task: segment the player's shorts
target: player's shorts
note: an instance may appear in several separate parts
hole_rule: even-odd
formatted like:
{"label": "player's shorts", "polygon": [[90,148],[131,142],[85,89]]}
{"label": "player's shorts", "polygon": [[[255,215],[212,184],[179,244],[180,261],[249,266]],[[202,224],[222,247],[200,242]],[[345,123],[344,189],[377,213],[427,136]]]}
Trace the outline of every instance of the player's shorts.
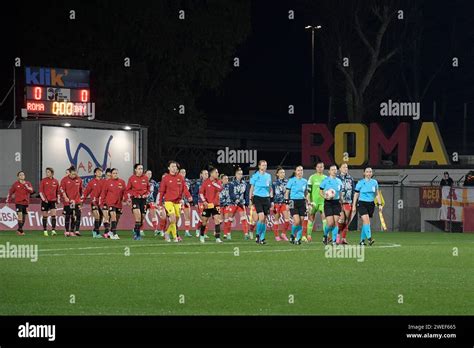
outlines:
{"label": "player's shorts", "polygon": [[117,214],[121,214],[122,212],[121,208],[110,206],[109,208],[108,206],[108,211],[111,212],[115,212]]}
{"label": "player's shorts", "polygon": [[273,213],[276,214],[280,214],[280,215],[284,212],[288,210],[288,208],[286,204],[284,203],[275,203],[274,206]]}
{"label": "player's shorts", "polygon": [[218,206],[214,206],[216,207],[205,209],[203,210],[202,215],[204,217],[211,217],[216,215],[220,215],[220,207]]}
{"label": "player's shorts", "polygon": [[41,204],[41,211],[48,211],[56,209],[56,202],[49,201],[47,202],[42,201]]}
{"label": "player's shorts", "polygon": [[169,201],[165,201],[164,204],[165,209],[168,216],[171,215],[175,215],[178,219],[180,216],[181,209],[181,205],[180,203],[176,203]]}
{"label": "player's shorts", "polygon": [[309,214],[314,215],[318,212],[319,212],[322,214],[324,214],[324,201],[320,202],[319,201],[315,202],[312,202],[311,207],[309,213]]}
{"label": "player's shorts", "polygon": [[324,205],[324,213],[326,217],[335,215],[339,216],[341,212],[341,205],[339,200],[337,199],[333,199],[335,200],[325,200]]}
{"label": "player's shorts", "polygon": [[270,209],[271,204],[270,197],[266,197],[254,196],[253,199],[253,204],[255,207],[257,214],[262,213],[266,214],[264,215],[269,215]]}
{"label": "player's shorts", "polygon": [[242,205],[230,205],[232,206],[228,206],[228,213],[233,215],[234,214],[237,212],[241,213],[246,213],[246,210],[244,206]]}
{"label": "player's shorts", "polygon": [[373,202],[358,201],[357,206],[357,210],[360,216],[367,215],[369,215],[369,217],[372,217],[374,212],[375,207],[375,203]]}
{"label": "player's shorts", "polygon": [[146,213],[146,198],[132,198],[132,210],[139,209],[142,215]]}
{"label": "player's shorts", "polygon": [[306,215],[306,200],[304,199],[292,199],[294,200],[290,200],[290,205],[289,203],[290,211],[290,212],[292,216],[297,215],[302,216],[302,217]]}
{"label": "player's shorts", "polygon": [[19,213],[23,213],[21,214],[26,215],[27,213],[27,211],[28,205],[26,205],[16,204],[16,212]]}
{"label": "player's shorts", "polygon": [[80,204],[76,204],[72,209],[70,205],[65,205],[63,210],[63,214],[73,214],[71,213],[80,211],[81,207],[81,205]]}
{"label": "player's shorts", "polygon": [[342,209],[345,211],[350,213],[352,210],[352,204],[350,203],[343,203],[342,205]]}
{"label": "player's shorts", "polygon": [[91,205],[91,211],[98,211],[100,212],[101,210],[99,206],[100,205],[92,204]]}

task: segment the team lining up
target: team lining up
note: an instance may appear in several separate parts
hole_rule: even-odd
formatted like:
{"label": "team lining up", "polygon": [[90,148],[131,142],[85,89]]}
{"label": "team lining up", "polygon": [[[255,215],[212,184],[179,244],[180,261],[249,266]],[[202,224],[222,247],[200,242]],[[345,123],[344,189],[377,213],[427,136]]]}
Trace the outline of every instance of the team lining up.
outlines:
{"label": "team lining up", "polygon": [[[160,182],[153,180],[151,170],[144,171],[143,164],[134,164],[134,174],[128,179],[128,183],[121,179],[116,168],[106,169],[104,179],[102,168],[94,169],[94,177],[83,190],[82,180],[73,166],[66,170],[66,176],[59,182],[54,177],[54,168],[46,168],[46,177],[41,180],[39,189],[44,235],[49,236],[47,217],[51,217],[51,235],[56,235],[56,205],[63,203],[65,219],[64,236],[69,237],[80,236],[81,209],[85,200],[89,197],[94,221],[93,238],[121,239],[116,232],[124,204],[131,206],[134,219],[133,240],[141,240],[144,235],[143,228],[145,214],[149,211],[156,236],[161,236],[168,242],[179,242],[183,240],[177,229],[177,221],[183,211],[185,235],[191,238],[190,227],[191,205],[196,205],[200,218],[195,232],[201,243],[206,242],[208,222],[213,219],[215,241],[222,244],[221,225],[224,233],[223,238],[230,241],[232,223],[237,213],[240,217],[241,226],[246,240],[253,240],[253,232],[257,244],[266,244],[267,219],[272,212],[274,216],[273,230],[276,241],[288,241],[295,245],[312,241],[312,232],[318,212],[323,226],[323,244],[348,244],[346,237],[350,223],[358,211],[362,221],[359,245],[373,244],[370,223],[376,205],[382,211],[382,201],[377,181],[372,178],[373,172],[370,166],[364,170],[364,177],[355,184],[355,180],[348,172],[348,166],[345,162],[339,168],[335,165],[330,165],[326,176],[323,162],[316,163],[315,172],[307,180],[303,176],[303,167],[298,165],[288,180],[284,168],[277,168],[275,181],[267,171],[267,161],[259,160],[257,171],[251,176],[248,184],[243,178],[242,169],[237,168],[232,182],[226,174],[219,175],[217,167],[201,171],[199,179],[193,184],[186,177],[186,170],[175,161],[168,161],[168,173],[163,175]],[[30,197],[34,192],[32,184],[26,180],[25,173],[20,171],[7,196],[6,204],[11,203],[13,196],[18,219],[17,235],[24,235],[23,227]],[[290,239],[286,237],[292,216]],[[99,232],[103,224],[104,234]],[[279,224],[281,216],[284,223]]]}

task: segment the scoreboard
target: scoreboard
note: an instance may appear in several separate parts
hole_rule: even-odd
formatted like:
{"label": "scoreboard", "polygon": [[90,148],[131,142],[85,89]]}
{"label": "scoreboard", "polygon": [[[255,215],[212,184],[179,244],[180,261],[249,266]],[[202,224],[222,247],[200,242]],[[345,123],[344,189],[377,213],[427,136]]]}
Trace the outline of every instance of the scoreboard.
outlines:
{"label": "scoreboard", "polygon": [[95,104],[91,102],[89,84],[89,72],[81,70],[42,68],[33,68],[27,67],[26,74],[25,101],[25,107],[27,116],[42,117],[58,117],[62,116],[95,118]]}

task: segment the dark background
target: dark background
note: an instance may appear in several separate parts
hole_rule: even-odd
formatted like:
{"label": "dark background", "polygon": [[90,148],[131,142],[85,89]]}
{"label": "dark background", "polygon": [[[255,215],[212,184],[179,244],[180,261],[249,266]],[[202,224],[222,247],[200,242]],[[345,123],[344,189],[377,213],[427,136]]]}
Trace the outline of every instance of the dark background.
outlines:
{"label": "dark background", "polygon": [[[420,122],[436,120],[448,152],[473,153],[474,103],[468,105],[468,143],[466,149],[460,146],[463,128],[463,103],[474,100],[474,2],[467,0],[356,1],[352,0],[234,1],[124,1],[17,2],[10,11],[2,11],[4,36],[0,66],[0,101],[11,86],[14,57],[20,57],[22,65],[82,69],[91,70],[91,95],[96,104],[96,119],[149,126],[149,163],[152,169],[162,171],[168,159],[177,158],[192,176],[208,164],[215,162],[216,150],[206,145],[196,149],[194,138],[232,140],[232,131],[240,140],[240,148],[255,149],[272,164],[295,165],[302,159],[298,151],[261,151],[258,143],[247,146],[248,132],[261,134],[261,138],[276,140],[283,134],[294,134],[295,144],[300,143],[301,123],[311,123],[311,32],[304,29],[307,24],[324,26],[315,36],[315,123],[327,123],[331,130],[340,122],[380,122],[388,135],[400,121],[411,122],[411,142],[415,141]],[[415,122],[409,118],[380,118],[380,103],[388,100],[421,102],[421,119]],[[17,115],[23,105],[24,69],[17,67]],[[10,95],[0,109],[0,120],[7,125],[12,119],[12,100]],[[365,88],[361,87],[373,62],[377,67]],[[343,72],[340,57],[350,57],[350,67]],[[178,20],[178,10],[185,10],[186,20]],[[382,32],[380,46],[375,54],[377,35]],[[185,105],[186,112],[183,116],[177,111],[180,104]],[[459,58],[459,67],[452,67],[452,57]],[[131,67],[124,67],[124,57],[130,57]],[[295,105],[295,114],[288,114],[288,105]],[[69,19],[69,10],[75,10],[76,20]],[[295,20],[288,19],[289,9],[294,11]],[[233,66],[235,56],[240,59],[240,67]],[[403,10],[403,21],[397,18],[399,9]],[[350,82],[354,82],[355,90],[350,88]]]}

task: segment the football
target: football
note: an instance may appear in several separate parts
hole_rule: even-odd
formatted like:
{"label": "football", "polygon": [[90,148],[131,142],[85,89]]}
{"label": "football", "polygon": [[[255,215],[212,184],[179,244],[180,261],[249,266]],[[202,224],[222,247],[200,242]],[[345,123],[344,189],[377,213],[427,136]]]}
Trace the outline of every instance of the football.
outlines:
{"label": "football", "polygon": [[329,189],[325,191],[325,199],[329,200],[334,198],[335,194],[335,190],[333,189]]}

